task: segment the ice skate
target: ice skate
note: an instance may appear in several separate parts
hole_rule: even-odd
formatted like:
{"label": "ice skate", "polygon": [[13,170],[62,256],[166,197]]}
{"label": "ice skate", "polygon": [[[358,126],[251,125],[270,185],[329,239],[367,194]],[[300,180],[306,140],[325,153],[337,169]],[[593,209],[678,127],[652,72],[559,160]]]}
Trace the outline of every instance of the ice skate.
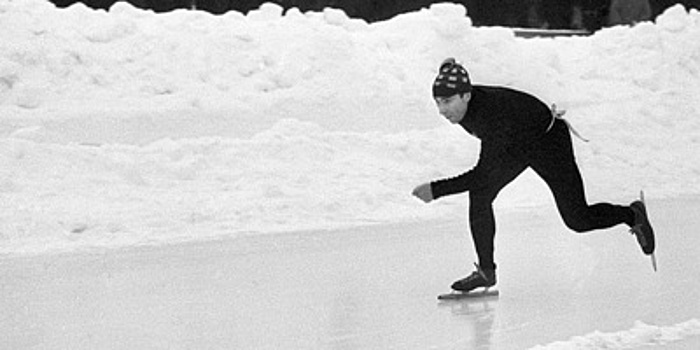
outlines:
{"label": "ice skate", "polygon": [[475,264],[476,270],[470,275],[463,279],[454,282],[451,287],[453,290],[458,291],[464,293],[470,292],[478,288],[483,287],[487,289],[494,286],[496,283],[496,277],[495,270],[484,270],[477,264]]}
{"label": "ice skate", "polygon": [[655,238],[654,231],[650,223],[647,215],[643,191],[640,194],[640,200],[634,201],[630,206],[635,215],[635,221],[634,226],[631,226],[630,233],[635,235],[644,254],[651,256],[654,269],[656,271],[656,260],[654,255],[655,247]]}
{"label": "ice skate", "polygon": [[475,264],[477,270],[465,278],[457,281],[452,284],[453,292],[446,294],[442,294],[438,296],[438,300],[458,300],[470,298],[490,297],[494,297],[499,295],[498,289],[492,288],[496,283],[496,279],[495,270],[482,270],[479,265]]}

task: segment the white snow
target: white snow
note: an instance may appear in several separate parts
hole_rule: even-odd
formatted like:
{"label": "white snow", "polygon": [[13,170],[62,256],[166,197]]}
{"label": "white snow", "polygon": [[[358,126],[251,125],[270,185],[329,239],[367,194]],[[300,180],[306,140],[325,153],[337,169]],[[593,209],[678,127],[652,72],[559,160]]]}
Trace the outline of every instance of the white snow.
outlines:
{"label": "white snow", "polygon": [[[509,28],[473,28],[464,6],[441,4],[371,25],[334,9],[305,13],[268,4],[246,15],[234,12],[219,16],[185,10],[161,14],[140,10],[120,1],[107,11],[96,11],[79,4],[59,10],[45,0],[0,1],[0,170],[0,253],[8,257],[223,239],[316,229],[331,230],[375,224],[418,222],[463,215],[465,198],[458,195],[427,206],[409,196],[413,187],[426,181],[463,172],[477,161],[478,142],[440,118],[429,93],[438,64],[450,55],[465,63],[475,83],[505,85],[528,91],[567,111],[566,117],[591,143],[574,142],[591,201],[630,202],[641,188],[653,199],[700,195],[700,13],[676,5],[651,23],[605,29],[590,37],[518,39]],[[528,172],[503,191],[496,204],[501,209],[552,206],[550,195],[540,179]],[[641,324],[609,337],[644,337],[697,331],[696,319],[660,329]],[[570,340],[576,344],[610,338],[602,332]]]}
{"label": "white snow", "polygon": [[532,350],[583,349],[624,349],[635,348],[652,345],[664,345],[692,336],[696,336],[700,335],[700,320],[694,319],[669,326],[658,326],[648,325],[640,321],[635,322],[634,327],[629,330],[611,333],[606,333],[597,331],[586,335],[573,337],[568,341],[555,342],[544,346],[538,346],[531,348]]}
{"label": "white snow", "polygon": [[[1,1],[0,20],[4,27],[0,49],[1,156],[0,161],[0,229],[3,253],[24,253],[205,239],[214,237],[426,219],[448,215],[458,198],[427,207],[407,195],[417,183],[462,172],[474,164],[479,144],[442,120],[431,101],[430,84],[441,59],[453,55],[467,64],[476,83],[509,85],[535,93],[544,100],[568,110],[567,118],[592,142],[576,148],[592,199],[629,201],[641,187],[655,197],[700,193],[699,131],[700,51],[700,14],[675,6],[653,24],[608,29],[588,38],[518,39],[506,28],[472,28],[462,6],[443,4],[374,24],[348,18],[338,9],[305,14],[269,3],[246,16],[233,12],[220,17],[188,10],[156,15],[118,2],[108,12],[91,10],[82,4],[59,10],[46,1]],[[529,175],[517,181],[498,204],[503,207],[542,205],[551,201],[536,177]]]}

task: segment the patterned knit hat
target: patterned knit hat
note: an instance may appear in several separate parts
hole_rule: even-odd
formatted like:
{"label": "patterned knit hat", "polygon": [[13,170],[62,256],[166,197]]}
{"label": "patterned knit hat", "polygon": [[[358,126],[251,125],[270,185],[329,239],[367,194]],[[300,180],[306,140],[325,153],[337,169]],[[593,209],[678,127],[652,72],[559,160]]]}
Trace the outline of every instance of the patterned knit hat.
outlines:
{"label": "patterned knit hat", "polygon": [[461,93],[472,92],[472,87],[467,70],[460,64],[456,62],[454,58],[448,58],[441,64],[438,75],[435,79],[433,87],[433,97],[449,97]]}

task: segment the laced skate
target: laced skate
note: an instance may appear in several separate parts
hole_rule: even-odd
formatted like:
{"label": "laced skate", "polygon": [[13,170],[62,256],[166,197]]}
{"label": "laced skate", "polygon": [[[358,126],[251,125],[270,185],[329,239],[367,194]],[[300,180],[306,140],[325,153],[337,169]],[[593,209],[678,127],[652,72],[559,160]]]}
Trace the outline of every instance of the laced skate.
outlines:
{"label": "laced skate", "polygon": [[496,284],[496,277],[495,270],[483,270],[478,264],[474,264],[477,270],[470,275],[453,283],[451,288],[456,291],[464,292],[468,292],[472,291],[477,288],[482,287],[488,289]]}
{"label": "laced skate", "polygon": [[636,236],[638,242],[644,254],[651,256],[653,267],[655,271],[657,270],[655,257],[654,253],[655,249],[655,238],[654,231],[649,221],[644,200],[644,193],[640,191],[640,200],[634,201],[630,206],[635,215],[635,224],[630,229],[630,233]]}

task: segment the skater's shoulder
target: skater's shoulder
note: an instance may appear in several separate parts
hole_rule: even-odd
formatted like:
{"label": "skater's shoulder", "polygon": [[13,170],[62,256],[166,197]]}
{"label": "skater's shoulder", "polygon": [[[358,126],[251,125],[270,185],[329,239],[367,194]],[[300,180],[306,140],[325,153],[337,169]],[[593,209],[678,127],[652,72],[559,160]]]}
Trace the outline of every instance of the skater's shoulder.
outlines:
{"label": "skater's shoulder", "polygon": [[502,85],[475,84],[472,91],[473,93],[489,95],[527,94],[523,90],[513,87]]}
{"label": "skater's shoulder", "polygon": [[533,94],[525,90],[507,86],[489,85],[474,85],[472,93],[472,98],[473,102],[488,104],[501,104],[505,102],[518,105],[530,103],[541,103],[541,100]]}

